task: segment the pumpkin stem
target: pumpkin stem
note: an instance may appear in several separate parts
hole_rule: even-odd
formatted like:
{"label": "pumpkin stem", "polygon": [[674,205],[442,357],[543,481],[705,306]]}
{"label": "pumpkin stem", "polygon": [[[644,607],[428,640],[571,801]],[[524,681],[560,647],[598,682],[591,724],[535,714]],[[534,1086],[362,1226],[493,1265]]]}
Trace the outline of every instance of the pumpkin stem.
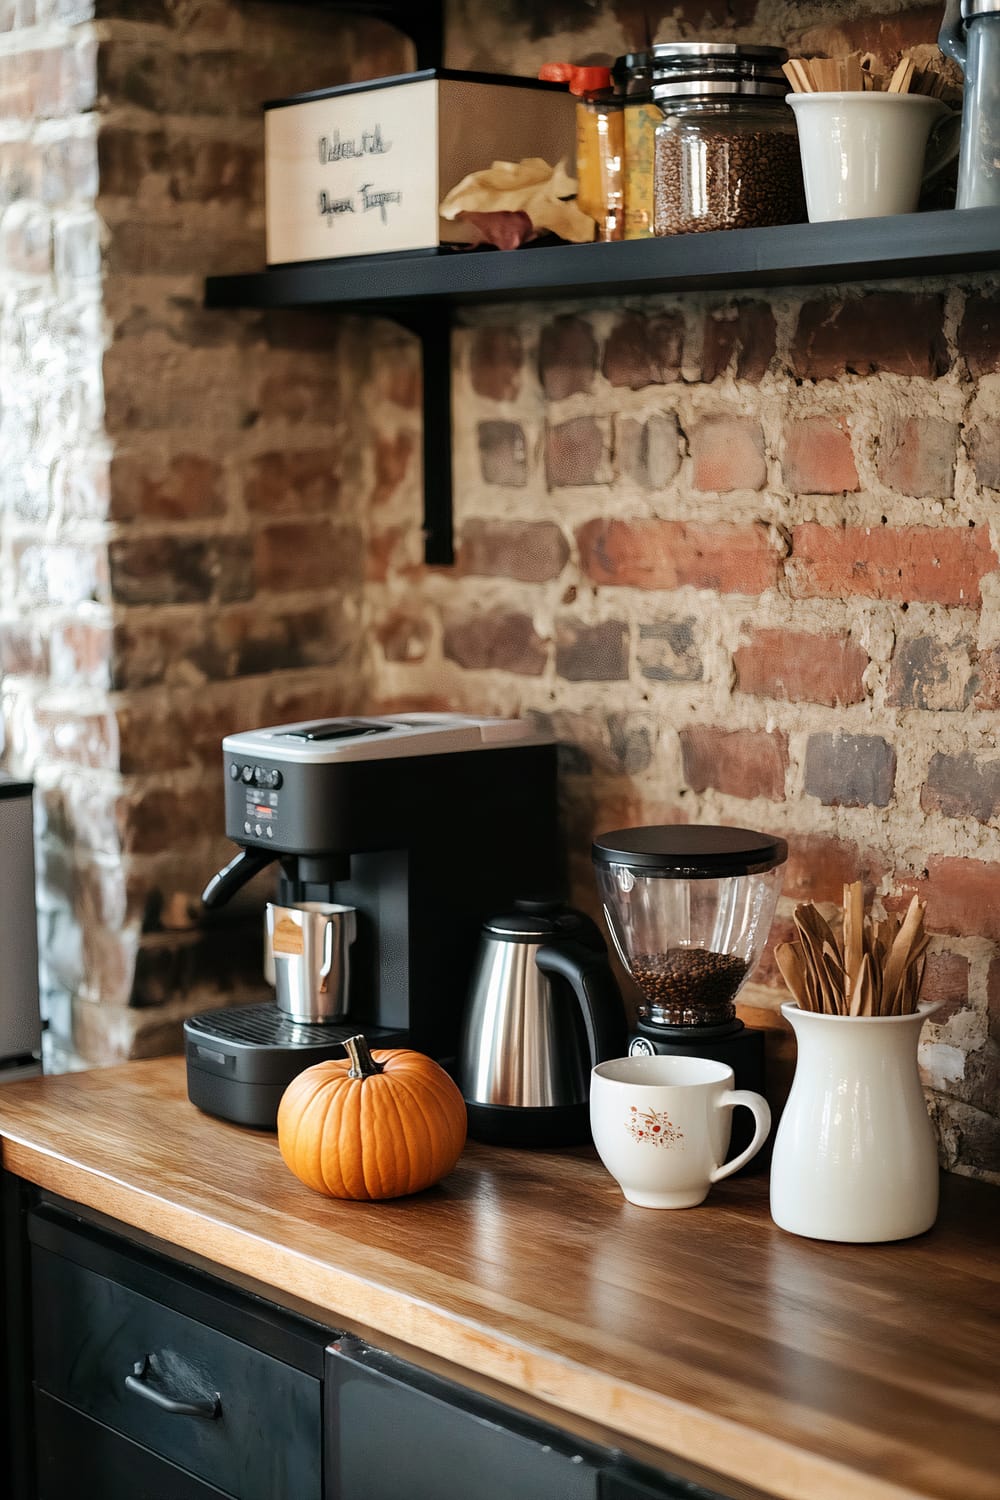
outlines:
{"label": "pumpkin stem", "polygon": [[349,1078],[365,1078],[377,1075],[384,1071],[384,1066],[376,1061],[372,1055],[365,1037],[360,1034],[343,1040],[343,1044],[351,1064]]}

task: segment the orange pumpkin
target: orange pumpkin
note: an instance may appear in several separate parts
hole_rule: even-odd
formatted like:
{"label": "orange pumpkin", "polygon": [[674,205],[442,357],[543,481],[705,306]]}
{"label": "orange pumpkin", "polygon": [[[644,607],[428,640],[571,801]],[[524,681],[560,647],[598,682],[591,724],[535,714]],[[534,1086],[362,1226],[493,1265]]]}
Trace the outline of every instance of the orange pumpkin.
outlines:
{"label": "orange pumpkin", "polygon": [[439,1181],[454,1168],[466,1140],[467,1112],[461,1092],[446,1072],[428,1056],[406,1048],[371,1052],[363,1035],[345,1040],[348,1057],[312,1065],[292,1080],[281,1098],[277,1117],[278,1145],[287,1167],[309,1187],[328,1196],[358,1200],[380,1200],[420,1191]]}

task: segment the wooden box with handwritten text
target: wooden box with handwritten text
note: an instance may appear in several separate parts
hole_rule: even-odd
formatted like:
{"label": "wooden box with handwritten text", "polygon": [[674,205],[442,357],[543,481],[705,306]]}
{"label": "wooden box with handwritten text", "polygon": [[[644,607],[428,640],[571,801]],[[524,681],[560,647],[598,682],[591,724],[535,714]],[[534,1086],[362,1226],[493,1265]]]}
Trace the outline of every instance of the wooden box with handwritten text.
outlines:
{"label": "wooden box with handwritten text", "polygon": [[271,265],[389,252],[436,250],[445,239],[461,240],[463,227],[440,220],[437,207],[446,194],[469,173],[487,168],[495,161],[541,157],[554,167],[560,160],[573,170],[576,103],[563,85],[522,78],[437,69],[332,88],[265,104],[265,171],[267,262]]}

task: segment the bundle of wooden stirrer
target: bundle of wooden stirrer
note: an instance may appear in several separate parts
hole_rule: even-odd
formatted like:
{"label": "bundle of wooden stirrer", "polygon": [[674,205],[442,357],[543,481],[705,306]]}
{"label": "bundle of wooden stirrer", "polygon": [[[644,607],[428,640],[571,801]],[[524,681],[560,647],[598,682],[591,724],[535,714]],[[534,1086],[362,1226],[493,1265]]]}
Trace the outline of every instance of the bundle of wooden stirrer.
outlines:
{"label": "bundle of wooden stirrer", "polygon": [[796,93],[871,91],[880,91],[890,93],[919,93],[941,98],[955,93],[942,74],[931,69],[918,69],[910,59],[903,58],[887,80],[872,69],[875,60],[872,54],[855,53],[843,58],[791,59],[783,65],[783,71]]}
{"label": "bundle of wooden stirrer", "polygon": [[793,915],[800,939],[779,945],[774,952],[782,976],[801,1009],[840,1016],[888,1016],[914,1013],[924,974],[928,938],[923,927],[925,906],[914,895],[904,917],[891,914],[878,921],[865,914],[862,882],[844,887],[841,939],[811,903],[798,906]]}

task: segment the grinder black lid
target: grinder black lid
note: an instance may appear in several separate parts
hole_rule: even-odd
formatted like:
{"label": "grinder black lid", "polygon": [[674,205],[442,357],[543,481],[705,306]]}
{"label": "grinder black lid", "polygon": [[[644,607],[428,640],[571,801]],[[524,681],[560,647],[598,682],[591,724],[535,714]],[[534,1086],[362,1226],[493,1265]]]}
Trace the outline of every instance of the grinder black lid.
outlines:
{"label": "grinder black lid", "polygon": [[690,879],[721,878],[763,873],[785,862],[788,851],[785,839],[747,829],[713,825],[653,825],[616,830],[603,834],[593,842],[592,856],[596,865],[623,865],[647,877]]}

